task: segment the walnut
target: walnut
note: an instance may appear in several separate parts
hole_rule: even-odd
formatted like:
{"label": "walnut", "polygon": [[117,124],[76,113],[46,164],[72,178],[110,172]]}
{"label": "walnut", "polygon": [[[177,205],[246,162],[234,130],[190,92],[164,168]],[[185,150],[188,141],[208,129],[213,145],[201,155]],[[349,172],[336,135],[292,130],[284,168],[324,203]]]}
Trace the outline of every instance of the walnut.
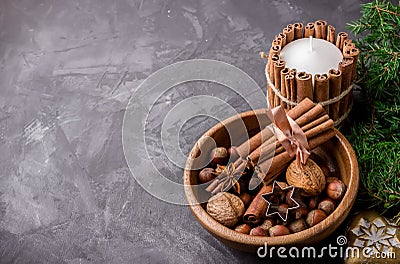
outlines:
{"label": "walnut", "polygon": [[240,198],[230,193],[225,192],[221,192],[210,198],[207,204],[207,211],[215,220],[224,225],[228,227],[232,227],[237,224],[240,219],[243,215],[245,211],[245,206]]}
{"label": "walnut", "polygon": [[300,167],[297,166],[297,162],[293,161],[289,166],[286,172],[286,179],[289,184],[302,189],[303,190],[302,194],[306,196],[314,196],[318,195],[322,192],[324,188],[326,183],[324,174],[321,168],[312,160],[308,159],[306,163]]}

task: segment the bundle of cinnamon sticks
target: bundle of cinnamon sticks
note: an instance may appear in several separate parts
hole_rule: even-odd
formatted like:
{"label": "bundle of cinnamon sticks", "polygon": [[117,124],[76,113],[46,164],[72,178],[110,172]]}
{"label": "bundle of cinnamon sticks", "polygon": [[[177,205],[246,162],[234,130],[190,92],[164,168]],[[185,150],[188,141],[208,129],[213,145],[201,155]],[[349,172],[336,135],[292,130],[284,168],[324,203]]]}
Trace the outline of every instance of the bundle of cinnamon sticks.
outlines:
{"label": "bundle of cinnamon sticks", "polygon": [[[287,110],[291,109],[305,98],[308,98],[317,103],[322,103],[325,110],[337,126],[347,115],[352,102],[352,98],[351,83],[356,79],[356,68],[359,52],[352,41],[345,32],[339,32],[336,36],[336,29],[323,20],[316,20],[318,21],[307,23],[305,27],[300,23],[289,24],[283,29],[282,33],[278,34],[273,41],[268,55],[262,53],[263,58],[269,58],[266,67],[269,106],[272,108],[280,105]],[[305,72],[297,72],[296,69],[290,69],[285,67],[285,61],[280,58],[280,53],[283,47],[292,41],[305,37],[307,38],[311,36],[329,41],[342,51],[343,59],[339,64],[337,69],[332,69],[326,74],[317,74],[314,76]]]}
{"label": "bundle of cinnamon sticks", "polygon": [[[242,144],[236,147],[236,151],[242,158],[235,161],[235,168],[242,169],[250,163],[255,168],[255,171],[264,182],[265,186],[269,184],[280,175],[294,158],[287,153],[287,152],[276,139],[270,126],[267,126],[258,133]],[[311,150],[326,142],[330,139],[335,136],[334,123],[329,117],[325,110],[320,104],[316,104],[308,98],[306,98],[287,112],[287,115],[299,125],[304,132],[307,138],[309,146]],[[245,221],[254,223],[260,220],[265,213],[267,206],[261,196],[267,187],[263,187],[248,208],[244,216]]]}

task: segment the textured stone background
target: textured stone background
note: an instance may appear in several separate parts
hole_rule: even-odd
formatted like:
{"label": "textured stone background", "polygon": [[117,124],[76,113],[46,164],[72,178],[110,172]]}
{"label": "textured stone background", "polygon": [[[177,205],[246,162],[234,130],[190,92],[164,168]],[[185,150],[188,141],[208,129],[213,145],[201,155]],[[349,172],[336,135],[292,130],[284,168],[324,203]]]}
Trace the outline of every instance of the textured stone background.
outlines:
{"label": "textured stone background", "polygon": [[[346,23],[359,17],[360,2],[355,0],[287,1],[282,0],[266,1],[213,0],[189,1],[180,0],[170,1],[125,0],[121,1],[58,1],[2,0],[0,6],[0,263],[226,263],[257,262],[257,257],[228,248],[216,240],[197,223],[187,207],[169,204],[156,199],[143,190],[131,176],[123,155],[121,133],[124,110],[134,89],[151,73],[174,62],[197,58],[217,59],[234,65],[244,70],[264,88],[264,62],[259,57],[258,52],[268,50],[271,40],[286,24],[297,21],[306,22],[322,18],[336,26],[337,31],[344,31]],[[149,153],[169,178],[181,182],[182,170],[170,165],[157,145],[162,114],[183,99],[198,94],[214,95],[227,101],[239,111],[248,110],[247,106],[223,87],[207,83],[194,83],[178,86],[160,99],[149,125],[153,132],[147,137],[150,144]],[[188,151],[198,137],[215,123],[213,119],[200,118],[181,130],[181,148]]]}

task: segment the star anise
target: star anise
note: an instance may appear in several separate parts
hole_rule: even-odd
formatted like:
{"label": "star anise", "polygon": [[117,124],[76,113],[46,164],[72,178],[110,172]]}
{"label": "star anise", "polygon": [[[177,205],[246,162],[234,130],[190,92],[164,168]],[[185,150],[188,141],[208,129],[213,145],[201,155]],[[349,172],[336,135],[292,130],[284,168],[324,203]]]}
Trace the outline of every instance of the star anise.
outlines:
{"label": "star anise", "polygon": [[231,163],[226,166],[224,166],[218,165],[217,170],[216,168],[216,173],[219,174],[215,179],[209,186],[206,191],[210,191],[213,195],[219,192],[224,192],[228,191],[232,188],[235,193],[240,194],[241,190],[239,181],[240,177],[245,173],[236,169],[233,163]]}

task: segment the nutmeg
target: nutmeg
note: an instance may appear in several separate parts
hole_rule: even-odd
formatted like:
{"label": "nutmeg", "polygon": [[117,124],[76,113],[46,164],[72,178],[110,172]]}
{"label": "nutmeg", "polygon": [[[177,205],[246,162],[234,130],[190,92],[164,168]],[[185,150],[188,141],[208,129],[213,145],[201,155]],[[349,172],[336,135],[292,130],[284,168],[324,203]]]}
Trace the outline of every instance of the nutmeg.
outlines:
{"label": "nutmeg", "polygon": [[344,196],[346,189],[346,187],[344,183],[340,180],[332,180],[328,186],[327,185],[326,193],[328,197],[333,199],[335,200],[339,200]]}
{"label": "nutmeg", "polygon": [[243,234],[249,234],[251,229],[252,229],[250,225],[245,223],[245,224],[238,225],[235,229],[235,231]]}
{"label": "nutmeg", "polygon": [[252,229],[251,228],[250,235],[257,236],[266,236],[267,234],[267,233],[263,228],[259,227],[256,227]]}
{"label": "nutmeg", "polygon": [[302,218],[300,218],[290,223],[288,227],[291,232],[294,233],[300,232],[308,228],[308,227],[304,219]]}
{"label": "nutmeg", "polygon": [[287,235],[290,234],[290,231],[286,226],[282,225],[275,225],[269,229],[269,233],[271,237]]}
{"label": "nutmeg", "polygon": [[205,168],[201,170],[199,174],[199,179],[200,183],[206,183],[212,180],[216,177],[214,169],[210,168]]}
{"label": "nutmeg", "polygon": [[207,204],[207,211],[210,215],[212,217],[217,221],[222,224],[228,227],[233,227],[240,219],[243,215],[245,211],[245,206],[240,198],[230,193],[224,192],[220,192],[210,198]]}
{"label": "nutmeg", "polygon": [[311,227],[319,223],[324,220],[327,216],[324,211],[323,211],[319,209],[316,209],[309,212],[306,219],[306,223]]}
{"label": "nutmeg", "polygon": [[215,166],[219,164],[220,165],[224,165],[228,162],[229,158],[229,155],[227,149],[224,147],[217,147],[212,150],[210,154],[211,164]]}
{"label": "nutmeg", "polygon": [[326,198],[320,202],[318,206],[318,209],[322,210],[328,215],[329,215],[335,210],[336,206],[336,205],[335,201],[329,198]]}
{"label": "nutmeg", "polygon": [[286,172],[286,179],[289,184],[302,189],[303,191],[303,195],[309,196],[313,196],[318,195],[322,192],[325,186],[325,175],[321,169],[313,160],[309,158],[306,163],[299,167],[296,160],[291,163],[288,168]]}

